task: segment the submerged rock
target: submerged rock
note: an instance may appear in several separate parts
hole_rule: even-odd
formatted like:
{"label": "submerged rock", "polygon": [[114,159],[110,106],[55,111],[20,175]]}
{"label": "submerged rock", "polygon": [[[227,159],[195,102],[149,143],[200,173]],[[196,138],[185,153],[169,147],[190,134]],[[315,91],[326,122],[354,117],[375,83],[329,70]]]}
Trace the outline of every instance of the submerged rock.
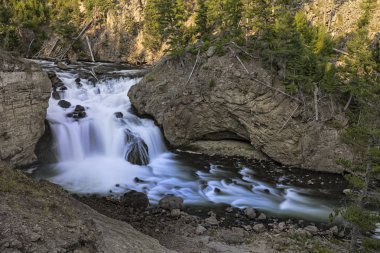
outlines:
{"label": "submerged rock", "polygon": [[114,114],[116,118],[123,118],[123,113],[121,112],[115,112]]}
{"label": "submerged rock", "polygon": [[61,99],[60,95],[58,91],[53,91],[52,94],[52,98],[56,100],[60,100]]}
{"label": "submerged rock", "polygon": [[70,107],[71,105],[71,103],[65,100],[60,100],[58,103],[59,106],[66,109]]}
{"label": "submerged rock", "polygon": [[126,130],[126,142],[129,146],[129,150],[126,154],[125,159],[129,162],[136,165],[144,166],[148,164],[149,162],[149,158],[148,147],[144,141],[140,137],[133,133],[129,130]]}
{"label": "submerged rock", "polygon": [[138,191],[131,190],[123,195],[120,200],[120,203],[125,206],[127,207],[131,207],[137,209],[146,209],[149,205],[149,200],[146,194],[141,192],[136,192]]}
{"label": "submerged rock", "polygon": [[169,210],[180,209],[180,211],[183,207],[183,200],[181,197],[173,196],[166,196],[161,199],[160,199],[159,203],[159,207],[165,209]]}

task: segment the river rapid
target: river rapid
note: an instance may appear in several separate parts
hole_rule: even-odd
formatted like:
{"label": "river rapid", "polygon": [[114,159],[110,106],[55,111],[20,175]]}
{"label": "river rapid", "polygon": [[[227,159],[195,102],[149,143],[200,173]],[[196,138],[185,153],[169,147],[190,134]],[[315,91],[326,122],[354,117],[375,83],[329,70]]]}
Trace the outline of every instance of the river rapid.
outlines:
{"label": "river rapid", "polygon": [[[253,207],[274,217],[298,218],[314,221],[326,221],[334,208],[340,205],[339,200],[344,198],[342,191],[346,186],[344,180],[338,175],[319,173],[293,168],[288,168],[272,162],[263,162],[238,158],[211,157],[180,150],[168,150],[161,131],[152,120],[140,117],[135,114],[128,96],[129,89],[141,80],[138,74],[141,70],[109,64],[81,63],[71,66],[66,70],[59,69],[52,62],[39,61],[40,66],[49,71],[54,71],[65,85],[57,89],[60,99],[71,103],[66,109],[61,107],[58,100],[51,98],[47,112],[47,118],[54,140],[54,150],[57,156],[57,163],[42,165],[32,174],[36,177],[46,179],[76,194],[93,194],[119,196],[130,190],[134,190],[146,193],[151,203],[156,204],[165,195],[169,194],[182,197],[186,205],[207,206],[213,207],[224,204],[240,208]],[[103,69],[102,74],[95,74],[94,66]]]}

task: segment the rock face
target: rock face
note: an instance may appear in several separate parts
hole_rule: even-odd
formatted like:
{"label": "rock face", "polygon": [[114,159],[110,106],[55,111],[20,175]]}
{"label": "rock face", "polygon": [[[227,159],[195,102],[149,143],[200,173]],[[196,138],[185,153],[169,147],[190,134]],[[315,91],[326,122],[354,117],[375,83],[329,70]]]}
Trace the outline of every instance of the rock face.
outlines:
{"label": "rock face", "polygon": [[37,182],[27,177],[17,170],[7,168],[0,163],[0,253],[17,252],[78,252],[121,253],[128,252],[135,253],[172,252],[159,244],[157,240],[139,232],[127,223],[115,220],[102,215],[76,200],[58,186],[46,182]]}
{"label": "rock face", "polygon": [[340,173],[341,169],[335,164],[338,158],[349,158],[351,153],[348,147],[342,143],[339,137],[339,133],[347,123],[346,118],[342,114],[339,106],[328,101],[320,100],[319,105],[319,121],[314,121],[313,99],[306,98],[304,104],[284,94],[283,85],[256,60],[251,60],[244,62],[247,72],[234,55],[228,51],[227,55],[209,57],[205,55],[201,55],[194,72],[189,80],[195,61],[195,55],[186,55],[183,68],[180,63],[169,59],[164,59],[138,84],[130,89],[129,96],[139,114],[153,116],[159,125],[163,127],[165,137],[173,147],[184,147],[194,142],[205,141],[232,140],[250,143],[263,156],[286,165],[295,166],[317,170]]}
{"label": "rock face", "polygon": [[34,154],[35,146],[41,136],[43,135],[45,127],[44,122],[45,117],[51,90],[51,83],[47,74],[43,72],[38,65],[29,61],[17,59],[4,52],[0,52],[0,160],[7,161],[14,165],[26,165],[36,161],[36,155]]}

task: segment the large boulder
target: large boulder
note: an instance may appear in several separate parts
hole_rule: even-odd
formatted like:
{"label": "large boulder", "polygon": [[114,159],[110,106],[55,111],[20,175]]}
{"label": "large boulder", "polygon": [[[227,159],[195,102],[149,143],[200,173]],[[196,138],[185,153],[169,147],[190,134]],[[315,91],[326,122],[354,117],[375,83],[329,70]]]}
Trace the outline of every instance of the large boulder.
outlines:
{"label": "large boulder", "polygon": [[[258,154],[258,158],[268,158],[286,165],[331,172],[341,172],[342,168],[335,163],[338,158],[344,158],[349,159],[352,155],[349,148],[340,139],[340,133],[347,124],[347,120],[342,112],[341,106],[326,99],[321,98],[319,105],[319,121],[314,120],[313,98],[305,98],[305,104],[285,93],[283,84],[278,81],[275,75],[265,69],[260,61],[251,59],[244,62],[245,69],[233,53],[228,48],[225,55],[208,57],[204,54],[200,56],[194,72],[192,73],[195,61],[195,56],[189,54],[184,57],[184,66],[174,59],[164,59],[153,68],[144,78],[141,82],[131,88],[129,95],[132,103],[139,114],[153,116],[162,129],[167,140],[175,148],[185,148],[195,142],[198,150],[202,150],[200,141],[218,141],[233,140],[239,142],[249,143],[254,149],[252,155]],[[248,149],[244,147],[241,154],[250,157],[247,153]],[[225,150],[228,146],[222,149],[221,145],[214,145],[219,150]],[[211,153],[209,144],[205,150]]]}
{"label": "large boulder", "polygon": [[48,106],[48,101],[51,94],[51,83],[46,73],[44,73],[38,65],[30,61],[16,58],[7,53],[0,51],[0,160],[6,161],[13,165],[27,165],[36,161],[36,156],[34,152],[36,144],[43,134],[45,129],[44,120],[46,116],[46,110]]}

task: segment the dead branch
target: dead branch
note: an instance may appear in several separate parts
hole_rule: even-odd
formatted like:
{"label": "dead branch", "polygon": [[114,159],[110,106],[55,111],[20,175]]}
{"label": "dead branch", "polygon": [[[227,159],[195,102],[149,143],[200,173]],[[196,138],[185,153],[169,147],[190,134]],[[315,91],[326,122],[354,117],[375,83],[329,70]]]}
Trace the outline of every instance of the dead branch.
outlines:
{"label": "dead branch", "polygon": [[250,73],[239,57],[231,47],[228,47],[230,50],[240,63],[248,74],[250,74]]}
{"label": "dead branch", "polygon": [[293,116],[298,109],[300,105],[298,104],[294,111],[292,113],[288,118],[284,124],[283,125],[278,132],[279,133],[283,130]]}
{"label": "dead branch", "polygon": [[318,97],[319,89],[317,85],[315,85],[314,94],[314,102],[315,116],[315,120],[318,121],[319,121],[319,117],[318,104]]}
{"label": "dead branch", "polygon": [[349,53],[346,52],[342,50],[335,48],[332,49],[332,50],[338,53],[343,54],[349,56]]}
{"label": "dead branch", "polygon": [[88,37],[89,36],[84,37],[86,38],[86,41],[91,55],[92,61],[95,62],[94,56],[93,53],[91,46],[90,41]]}
{"label": "dead branch", "polygon": [[186,85],[189,83],[193,74],[198,62],[200,53],[200,49],[198,49],[198,53],[197,54],[195,63],[190,74],[186,83]]}

